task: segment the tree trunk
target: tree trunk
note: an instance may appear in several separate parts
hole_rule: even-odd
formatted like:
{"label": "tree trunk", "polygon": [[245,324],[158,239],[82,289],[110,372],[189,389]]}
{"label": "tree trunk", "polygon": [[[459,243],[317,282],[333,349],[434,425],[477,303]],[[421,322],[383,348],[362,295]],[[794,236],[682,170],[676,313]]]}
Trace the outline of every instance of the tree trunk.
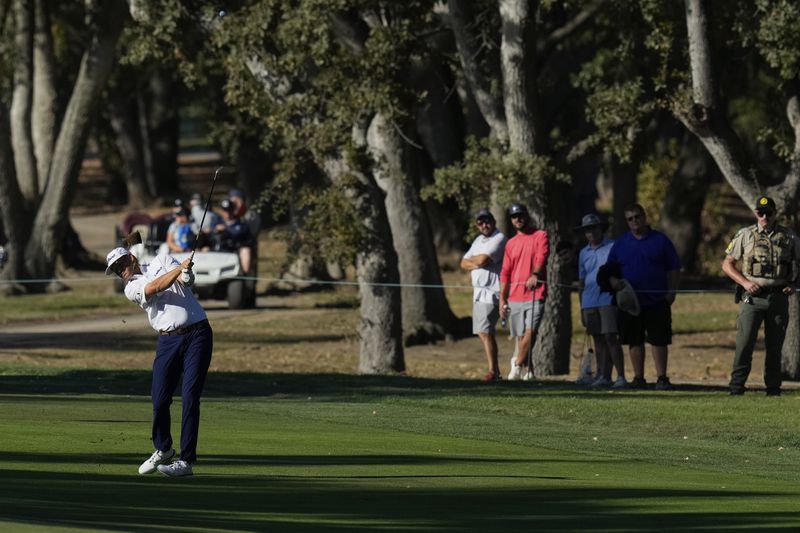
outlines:
{"label": "tree trunk", "polygon": [[[2,224],[7,240],[5,247],[8,254],[8,261],[0,272],[0,279],[11,280],[22,279],[24,271],[23,266],[24,244],[27,240],[30,226],[28,214],[25,209],[22,195],[17,182],[14,169],[13,158],[10,140],[10,130],[8,118],[4,108],[0,105],[0,217],[2,217]],[[25,291],[23,287],[6,284],[0,284],[0,293],[8,294]]]}
{"label": "tree trunk", "polygon": [[[426,62],[413,71],[413,81],[415,89],[420,93],[426,95],[424,101],[418,106],[415,114],[418,134],[434,168],[446,167],[455,163],[463,158],[464,146],[464,131],[463,116],[452,73],[444,66]],[[457,252],[459,256],[463,248],[462,231],[462,219],[456,201],[449,200],[443,203],[428,201],[424,203],[431,224],[435,248],[441,254]],[[422,179],[421,186],[432,184],[433,168],[428,165],[420,175]],[[420,162],[428,163],[427,158],[420,158]]]}
{"label": "tree trunk", "polygon": [[174,73],[158,69],[149,79],[146,102],[147,106],[144,108],[145,122],[148,129],[148,146],[150,150],[150,158],[158,189],[159,196],[170,195],[178,197],[179,189],[177,176],[178,162],[178,139],[179,127],[177,93],[178,85]]}
{"label": "tree trunk", "polygon": [[[384,205],[384,196],[374,179],[359,170],[341,156],[336,159],[328,159],[325,163],[325,170],[334,183],[342,187],[358,214],[356,220],[363,225],[366,241],[356,256],[356,268],[359,285],[361,322],[358,329],[360,343],[359,372],[363,374],[385,374],[405,371],[402,329],[401,293],[399,288],[400,276],[398,268],[398,258],[393,246],[392,234]],[[353,135],[356,146],[361,147],[366,143],[364,128],[354,127]],[[347,175],[357,179],[344,180]]]}
{"label": "tree trunk", "polygon": [[108,0],[98,5],[97,33],[93,35],[81,62],[77,78],[57,138],[47,187],[34,221],[32,234],[25,251],[25,270],[28,275],[35,278],[48,278],[54,275],[57,250],[64,237],[68,221],[68,210],[74,191],[93,114],[96,109],[100,93],[109,77],[116,51],[116,45],[124,23],[127,6],[123,0]]}
{"label": "tree trunk", "polygon": [[35,28],[33,48],[33,106],[31,118],[32,122],[32,137],[37,166],[38,184],[38,190],[43,191],[46,187],[55,141],[55,133],[57,129],[57,94],[55,88],[55,64],[48,6],[46,0],[35,0]]}
{"label": "tree trunk", "polygon": [[25,0],[17,0],[14,4],[14,10],[16,26],[14,39],[16,56],[14,70],[14,87],[11,108],[11,140],[17,179],[26,205],[31,208],[35,205],[40,192],[38,184],[37,169],[32,135],[31,120],[33,97],[33,45],[34,15],[33,4]]}
{"label": "tree trunk", "polygon": [[138,121],[138,111],[135,99],[121,90],[109,91],[108,100],[108,110],[110,126],[114,133],[115,143],[122,162],[121,172],[124,178],[127,194],[127,203],[130,208],[136,209],[141,208],[149,204],[152,198],[148,193],[148,189],[145,172],[143,148]]}
{"label": "tree trunk", "polygon": [[685,132],[679,157],[678,167],[669,184],[660,215],[660,227],[675,245],[685,271],[694,272],[696,265],[697,253],[702,234],[701,216],[708,188],[710,170],[706,160],[707,155],[700,144],[689,132]]}
{"label": "tree trunk", "polygon": [[395,249],[398,255],[400,277],[403,284],[402,295],[403,334],[407,345],[424,343],[444,338],[455,331],[457,321],[450,308],[442,288],[442,279],[427,217],[409,168],[417,154],[409,153],[413,149],[398,131],[399,126],[390,123],[382,114],[378,114],[373,119],[368,129],[367,136],[368,149],[374,163],[373,174],[378,185],[385,194],[385,204]]}
{"label": "tree trunk", "polygon": [[785,378],[791,380],[800,380],[800,325],[798,325],[798,317],[800,317],[800,296],[796,293],[788,298],[789,304],[789,320],[786,335],[782,349],[782,373]]}
{"label": "tree trunk", "polygon": [[615,156],[611,156],[607,158],[605,167],[610,175],[613,185],[613,221],[612,236],[617,237],[625,233],[628,229],[624,214],[624,210],[626,206],[636,201],[637,195],[637,177],[638,161],[623,163]]}

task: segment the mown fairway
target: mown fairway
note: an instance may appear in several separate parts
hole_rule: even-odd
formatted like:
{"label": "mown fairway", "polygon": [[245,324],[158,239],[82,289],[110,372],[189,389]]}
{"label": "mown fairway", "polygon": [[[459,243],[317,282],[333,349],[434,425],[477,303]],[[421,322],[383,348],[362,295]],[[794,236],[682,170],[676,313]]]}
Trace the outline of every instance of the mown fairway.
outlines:
{"label": "mown fairway", "polygon": [[[160,475],[138,476],[135,469],[150,452],[149,373],[141,371],[49,370],[5,366],[0,374],[0,530],[271,531],[357,530],[474,531],[588,530],[597,531],[732,529],[800,529],[800,426],[796,412],[800,396],[791,392],[777,399],[754,393],[734,399],[717,390],[684,389],[670,393],[642,392],[590,392],[555,383],[485,385],[469,381],[318,375],[218,373],[211,376],[201,424],[200,460],[191,479],[170,479]],[[176,437],[180,400],[172,407]]]}

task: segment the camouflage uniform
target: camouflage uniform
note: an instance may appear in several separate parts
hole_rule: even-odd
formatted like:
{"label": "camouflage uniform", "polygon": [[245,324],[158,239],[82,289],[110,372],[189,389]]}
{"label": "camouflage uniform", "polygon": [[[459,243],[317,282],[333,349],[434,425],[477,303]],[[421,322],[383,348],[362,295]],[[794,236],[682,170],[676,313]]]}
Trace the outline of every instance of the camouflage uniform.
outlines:
{"label": "camouflage uniform", "polygon": [[776,224],[772,230],[762,228],[757,224],[738,230],[725,252],[741,265],[741,273],[749,280],[758,284],[762,288],[757,296],[745,293],[741,303],[737,323],[736,348],[729,390],[735,394],[743,392],[752,366],[752,355],[761,323],[765,323],[765,342],[766,352],[764,372],[764,380],[768,393],[779,393],[781,385],[781,353],[788,320],[788,298],[781,290],[794,281],[797,271],[796,264],[800,248],[797,236],[789,229]]}

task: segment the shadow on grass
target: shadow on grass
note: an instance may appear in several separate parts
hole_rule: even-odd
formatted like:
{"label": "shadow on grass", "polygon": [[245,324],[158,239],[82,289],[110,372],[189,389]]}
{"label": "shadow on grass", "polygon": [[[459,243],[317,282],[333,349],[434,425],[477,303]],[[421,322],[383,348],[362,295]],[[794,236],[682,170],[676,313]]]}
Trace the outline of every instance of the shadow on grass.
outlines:
{"label": "shadow on grass", "polygon": [[[209,375],[204,393],[204,397],[254,397],[277,396],[283,398],[297,397],[303,400],[310,396],[317,401],[368,401],[373,398],[391,396],[420,398],[464,395],[494,397],[527,397],[539,395],[585,398],[592,401],[613,401],[633,395],[654,398],[674,399],[683,396],[687,397],[699,392],[726,392],[728,388],[721,386],[688,385],[678,386],[676,391],[662,392],[651,390],[610,392],[606,390],[593,390],[575,386],[571,383],[547,381],[539,382],[486,383],[472,380],[414,378],[401,376],[369,376],[342,374],[282,374],[235,372],[214,372]],[[22,374],[0,375],[0,393],[19,395],[79,394],[109,394],[127,396],[146,396],[150,394],[151,372],[135,370],[106,370],[83,369],[63,371],[51,374]]]}
{"label": "shadow on grass", "polygon": [[171,479],[161,476],[111,475],[92,472],[71,473],[4,470],[0,510],[1,520],[21,522],[34,525],[148,532],[182,529],[241,531],[314,531],[318,530],[363,531],[430,531],[633,530],[676,530],[785,528],[800,526],[797,516],[789,511],[755,512],[753,503],[770,504],[770,498],[788,495],[745,491],[590,487],[562,487],[538,484],[534,477],[478,486],[455,485],[435,486],[425,482],[425,476],[407,476],[399,480],[344,475],[333,478],[256,475],[200,475],[186,479]]}

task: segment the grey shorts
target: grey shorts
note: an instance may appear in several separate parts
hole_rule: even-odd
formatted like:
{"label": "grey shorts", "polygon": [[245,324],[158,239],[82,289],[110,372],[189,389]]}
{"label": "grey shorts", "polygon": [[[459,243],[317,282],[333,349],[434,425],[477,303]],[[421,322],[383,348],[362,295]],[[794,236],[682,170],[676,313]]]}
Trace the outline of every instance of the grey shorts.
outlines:
{"label": "grey shorts", "polygon": [[531,326],[531,318],[533,321],[532,328],[535,332],[538,328],[542,319],[545,301],[540,299],[533,302],[529,301],[523,302],[509,302],[510,312],[510,316],[508,321],[511,335],[517,337],[522,337],[527,329]]}
{"label": "grey shorts", "polygon": [[494,334],[496,324],[499,318],[499,309],[497,304],[481,302],[473,302],[472,325],[473,323],[473,334],[486,333]]}
{"label": "grey shorts", "polygon": [[617,310],[616,306],[601,306],[603,307],[583,308],[581,314],[582,324],[590,335],[597,335],[614,333],[618,333]]}

